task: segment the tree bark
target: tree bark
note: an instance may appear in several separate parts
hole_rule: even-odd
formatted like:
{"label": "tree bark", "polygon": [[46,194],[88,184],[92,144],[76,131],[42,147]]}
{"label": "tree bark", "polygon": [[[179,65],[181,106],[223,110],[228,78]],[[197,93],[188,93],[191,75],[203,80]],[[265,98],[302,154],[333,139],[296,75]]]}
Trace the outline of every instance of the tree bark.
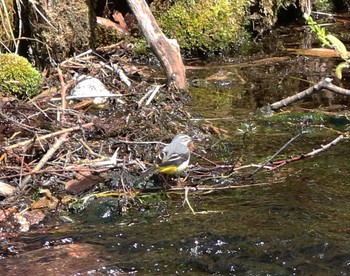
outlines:
{"label": "tree bark", "polygon": [[[28,13],[28,22],[24,22],[24,26],[31,29],[29,36],[35,39],[30,40],[36,67],[42,69],[53,63],[60,63],[72,56],[73,53],[80,53],[93,48],[94,42],[94,33],[96,22],[96,18],[92,4],[93,1],[79,0],[72,1],[66,0],[56,1],[58,0],[48,0],[44,1],[21,1],[24,2],[34,2],[30,5],[22,4],[25,9],[24,13]],[[43,15],[38,14],[39,9]],[[37,5],[38,10],[34,9]]]}
{"label": "tree bark", "polygon": [[160,61],[165,69],[168,81],[168,85],[173,86],[181,90],[185,90],[187,87],[185,69],[180,53],[180,47],[175,39],[167,39],[159,27],[145,0],[127,0],[128,5],[134,14],[146,39],[152,50]]}

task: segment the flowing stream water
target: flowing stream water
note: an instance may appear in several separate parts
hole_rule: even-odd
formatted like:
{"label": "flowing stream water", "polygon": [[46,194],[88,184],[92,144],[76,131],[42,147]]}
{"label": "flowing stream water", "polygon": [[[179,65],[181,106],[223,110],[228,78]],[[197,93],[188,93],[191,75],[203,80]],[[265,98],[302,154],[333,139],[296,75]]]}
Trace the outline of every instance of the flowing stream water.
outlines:
{"label": "flowing stream water", "polygon": [[[189,193],[189,199],[196,213],[192,214],[188,207],[183,204],[183,193],[171,194],[163,199],[164,208],[157,210],[132,211],[122,216],[106,220],[78,219],[76,223],[55,225],[45,230],[37,229],[21,234],[12,246],[21,248],[20,253],[0,258],[0,270],[2,275],[124,275],[128,274],[145,275],[326,275],[350,275],[350,161],[350,145],[348,140],[344,140],[333,147],[313,157],[289,164],[276,171],[258,174],[254,181],[261,186],[225,190],[208,193]],[[271,156],[291,138],[301,131],[306,132],[278,156],[283,158],[308,152],[332,141],[338,134],[330,128],[344,131],[348,124],[347,113],[349,100],[326,92],[309,98],[282,113],[269,116],[259,111],[263,106],[305,89],[325,76],[330,76],[339,60],[315,57],[296,57],[278,49],[282,46],[299,48],[308,46],[307,34],[298,32],[291,37],[289,30],[282,29],[264,42],[254,54],[254,59],[265,58],[272,55],[287,58],[277,62],[267,62],[260,65],[229,67],[211,62],[205,64],[207,70],[189,70],[191,100],[189,109],[194,118],[191,122],[192,126],[218,128],[222,134],[215,143],[207,144],[207,153],[212,160],[246,164],[263,162]],[[341,86],[350,87],[349,74],[345,73]],[[321,117],[316,107],[324,112]]]}

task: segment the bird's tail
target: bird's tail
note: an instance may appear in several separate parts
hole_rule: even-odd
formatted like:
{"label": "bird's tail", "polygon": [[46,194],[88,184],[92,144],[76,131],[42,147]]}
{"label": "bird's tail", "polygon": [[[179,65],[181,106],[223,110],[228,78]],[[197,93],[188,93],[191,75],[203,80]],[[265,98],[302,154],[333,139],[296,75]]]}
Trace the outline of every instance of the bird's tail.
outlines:
{"label": "bird's tail", "polygon": [[135,186],[138,186],[144,184],[146,179],[150,176],[157,171],[157,166],[154,166],[150,168],[141,173],[140,177],[139,175],[135,183]]}
{"label": "bird's tail", "polygon": [[158,168],[157,166],[152,166],[152,167],[143,172],[142,173],[140,176],[140,178],[144,178],[142,179],[146,178],[156,172]]}

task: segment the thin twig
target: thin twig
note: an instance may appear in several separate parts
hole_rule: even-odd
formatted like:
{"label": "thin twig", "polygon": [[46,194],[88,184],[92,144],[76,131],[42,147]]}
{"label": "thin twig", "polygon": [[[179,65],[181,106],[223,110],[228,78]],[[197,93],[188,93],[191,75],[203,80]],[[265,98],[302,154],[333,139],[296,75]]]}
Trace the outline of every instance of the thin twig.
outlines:
{"label": "thin twig", "polygon": [[[16,1],[17,10],[18,22],[18,28],[17,26],[18,34],[18,38],[21,38],[23,29],[22,13],[21,6],[21,2],[17,0]],[[15,43],[15,53],[18,54],[20,44],[20,40],[17,40]]]}
{"label": "thin twig", "polygon": [[159,90],[159,89],[163,86],[165,85],[156,85],[152,90],[152,92],[145,104],[145,106],[149,105]]}
{"label": "thin twig", "polygon": [[184,200],[187,204],[191,211],[194,216],[196,214],[193,208],[190,203],[188,198],[188,194],[190,189],[189,187],[185,187],[185,200]]}
{"label": "thin twig", "polygon": [[275,110],[281,108],[281,107],[289,105],[310,95],[321,90],[324,86],[325,82],[333,81],[331,79],[327,78],[323,80],[305,90],[294,95],[281,100],[270,105],[268,106],[273,110]]}
{"label": "thin twig", "polygon": [[112,64],[112,66],[109,65],[102,61],[100,61],[100,64],[104,67],[112,71],[117,74],[118,74],[119,78],[122,82],[126,84],[127,87],[131,87],[131,82],[127,76],[121,68],[116,64]]}
{"label": "thin twig", "polygon": [[112,66],[114,70],[118,75],[121,81],[127,85],[129,87],[131,87],[131,82],[124,72],[117,64],[113,64]]}
{"label": "thin twig", "polygon": [[102,172],[108,171],[112,168],[110,167],[113,166],[113,168],[123,168],[126,166],[136,166],[134,165],[138,163],[134,160],[132,160],[128,162],[122,162],[126,160],[122,159],[118,159],[115,161],[120,162],[115,165],[109,164],[108,166],[101,168],[97,168],[91,169],[95,165],[93,164],[89,165],[88,163],[81,166],[73,165],[58,169],[47,169],[39,170],[34,172],[30,171],[31,172],[26,172],[3,176],[0,176],[0,180],[11,179],[16,178],[20,178],[21,176],[25,176],[29,175],[33,176],[35,174],[44,174],[42,173],[48,174],[57,175],[68,178],[68,177],[61,173],[73,172],[88,171],[103,173]]}
{"label": "thin twig", "polygon": [[330,148],[330,147],[335,145],[342,140],[347,138],[348,137],[343,134],[342,134],[327,144],[325,145],[321,145],[321,147],[308,153],[300,155],[300,156],[289,158],[290,159],[276,161],[271,163],[272,167],[271,170],[275,170],[278,169],[283,166],[292,162],[293,162],[305,159],[306,158],[311,157]]}
{"label": "thin twig", "polygon": [[50,21],[45,17],[41,11],[37,8],[36,3],[35,1],[31,0],[28,1],[33,5],[34,8],[39,14],[48,24],[49,25],[56,31],[58,32],[58,29],[52,25]]}
{"label": "thin twig", "polygon": [[[38,107],[38,105],[33,99],[29,99],[29,102],[35,106],[39,111],[39,113],[42,113],[46,118],[47,119],[50,121],[53,121],[42,108],[41,109],[39,105]],[[31,118],[33,116],[27,116],[27,118]]]}
{"label": "thin twig", "polygon": [[104,157],[99,154],[94,152],[91,148],[85,141],[82,137],[80,140],[79,138],[79,142],[86,148],[88,153],[91,155],[96,157],[99,158]]}
{"label": "thin twig", "polygon": [[67,62],[73,61],[83,56],[88,55],[94,52],[92,51],[94,50],[90,49],[82,53],[68,59],[60,63],[60,65],[64,65],[65,63],[69,63]]}
{"label": "thin twig", "polygon": [[[214,162],[203,156],[195,152],[191,152],[191,154],[195,155],[197,157],[202,159],[211,164],[215,166],[216,167],[221,165],[218,165]],[[230,166],[232,166],[231,164]]]}
{"label": "thin twig", "polygon": [[253,172],[250,176],[251,177],[257,173],[260,170],[267,164],[272,160],[280,153],[289,145],[300,136],[303,132],[300,132],[292,138],[286,143],[272,156],[265,162]]}
{"label": "thin twig", "polygon": [[141,107],[143,103],[146,99],[148,96],[149,98],[149,96],[152,92],[151,88],[150,90],[148,90],[144,96],[138,101],[138,107]]}
{"label": "thin twig", "polygon": [[172,187],[168,190],[169,192],[176,191],[182,191],[186,189],[187,189],[192,192],[208,191],[224,190],[229,189],[250,188],[248,187],[262,186],[271,185],[270,181],[266,183],[260,183],[241,185],[236,185],[216,186],[212,186],[200,185],[192,187],[191,186],[183,187],[175,187],[177,186]]}
{"label": "thin twig", "polygon": [[123,140],[111,139],[112,140],[116,143],[133,144],[141,144],[139,145],[146,144],[144,145],[151,144],[158,144],[163,145],[165,146],[169,144],[158,141],[139,141],[141,142],[135,141],[127,141]]}
{"label": "thin twig", "polygon": [[2,12],[2,9],[0,9],[1,13],[2,24],[3,26],[3,30],[6,34],[7,37],[12,39],[11,40],[14,42],[15,45],[15,37],[13,31],[12,24],[11,26],[11,21],[9,15],[9,13],[7,9],[7,5],[5,1],[3,0],[2,1],[2,7],[4,11],[4,15]]}
{"label": "thin twig", "polygon": [[[62,105],[62,110],[65,110],[67,107],[68,103],[66,97],[66,92],[68,87],[65,82],[64,79],[62,72],[60,68],[61,67],[57,67],[57,70],[61,86],[61,94],[62,102],[61,107]],[[57,121],[60,121],[61,117],[61,112],[58,112],[57,115]]]}
{"label": "thin twig", "polygon": [[10,117],[1,112],[0,111],[0,116],[1,116],[5,119],[11,122],[28,131],[29,132],[35,133],[33,132],[37,131],[42,131],[42,130],[35,127],[32,127],[19,122],[18,122]]}
{"label": "thin twig", "polygon": [[122,82],[128,86],[126,87],[131,87],[131,82],[122,69],[116,64],[112,64],[112,66],[109,65],[102,61],[100,61],[100,65],[101,65],[115,73],[118,74],[119,77]]}
{"label": "thin twig", "polygon": [[156,94],[159,90],[160,88],[164,86],[165,85],[156,85],[154,86],[146,92],[146,93],[138,102],[138,106],[141,107],[144,101],[147,99],[145,106],[149,105],[151,101],[152,101]]}
{"label": "thin twig", "polygon": [[[120,161],[126,161],[122,159],[118,159],[118,154],[119,148],[117,148],[117,149],[112,156],[112,157],[107,160],[100,161],[94,162],[90,162],[90,165],[94,167],[108,167],[112,166],[113,167],[117,166],[117,162]],[[125,165],[125,162],[123,162],[123,165]]]}
{"label": "thin twig", "polygon": [[[66,143],[69,133],[67,132],[63,134],[60,137],[55,143],[46,153],[38,163],[33,169],[32,172],[35,172],[40,170],[47,162],[53,155],[61,146],[65,141]],[[19,188],[22,189],[24,188],[31,179],[31,177],[33,176],[29,175],[25,177],[23,181],[19,183]]]}
{"label": "thin twig", "polygon": [[188,70],[210,70],[214,69],[231,68],[243,68],[261,66],[265,66],[270,63],[286,62],[291,59],[290,58],[290,57],[285,56],[283,57],[270,57],[257,60],[253,60],[248,62],[241,63],[227,64],[214,65],[196,66],[186,66],[187,71]]}
{"label": "thin twig", "polygon": [[305,157],[310,157],[315,155],[329,148],[334,145],[335,145],[339,142],[344,139],[344,135],[342,134],[337,137],[337,138],[333,140],[329,143],[325,145],[321,145],[321,148],[314,150],[308,153],[303,155]]}
{"label": "thin twig", "polygon": [[83,125],[60,130],[56,132],[41,136],[40,136],[37,138],[32,138],[28,140],[21,142],[17,143],[13,145],[3,147],[4,150],[10,150],[21,146],[25,146],[33,142],[34,140],[39,141],[40,141],[53,137],[69,132],[75,131],[80,129],[83,128],[88,128],[93,126],[95,124],[91,122]]}
{"label": "thin twig", "polygon": [[[112,94],[112,93],[108,95],[89,95],[71,96],[66,96],[65,99],[68,100],[78,99],[87,98],[107,98],[105,97],[110,98],[121,97],[124,95],[120,94]],[[51,98],[50,101],[61,101],[62,99],[62,97],[58,98]]]}

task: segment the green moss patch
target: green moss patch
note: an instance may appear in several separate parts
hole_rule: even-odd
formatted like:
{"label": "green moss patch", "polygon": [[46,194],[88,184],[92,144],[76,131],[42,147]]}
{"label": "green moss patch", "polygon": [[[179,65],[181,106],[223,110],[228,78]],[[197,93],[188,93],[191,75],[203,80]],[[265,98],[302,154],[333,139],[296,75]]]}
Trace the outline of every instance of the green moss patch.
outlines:
{"label": "green moss patch", "polygon": [[163,31],[171,38],[176,38],[183,49],[189,50],[198,49],[204,51],[211,51],[227,49],[232,46],[240,44],[247,35],[243,27],[248,7],[249,1],[245,0],[239,0],[235,1],[227,0],[218,1],[206,0],[191,1],[185,0],[178,0],[168,9],[154,12]]}
{"label": "green moss patch", "polygon": [[7,95],[15,96],[21,99],[28,97],[30,98],[38,94],[40,86],[41,76],[40,72],[33,68],[26,58],[20,56],[15,54],[0,54],[0,93]]}

